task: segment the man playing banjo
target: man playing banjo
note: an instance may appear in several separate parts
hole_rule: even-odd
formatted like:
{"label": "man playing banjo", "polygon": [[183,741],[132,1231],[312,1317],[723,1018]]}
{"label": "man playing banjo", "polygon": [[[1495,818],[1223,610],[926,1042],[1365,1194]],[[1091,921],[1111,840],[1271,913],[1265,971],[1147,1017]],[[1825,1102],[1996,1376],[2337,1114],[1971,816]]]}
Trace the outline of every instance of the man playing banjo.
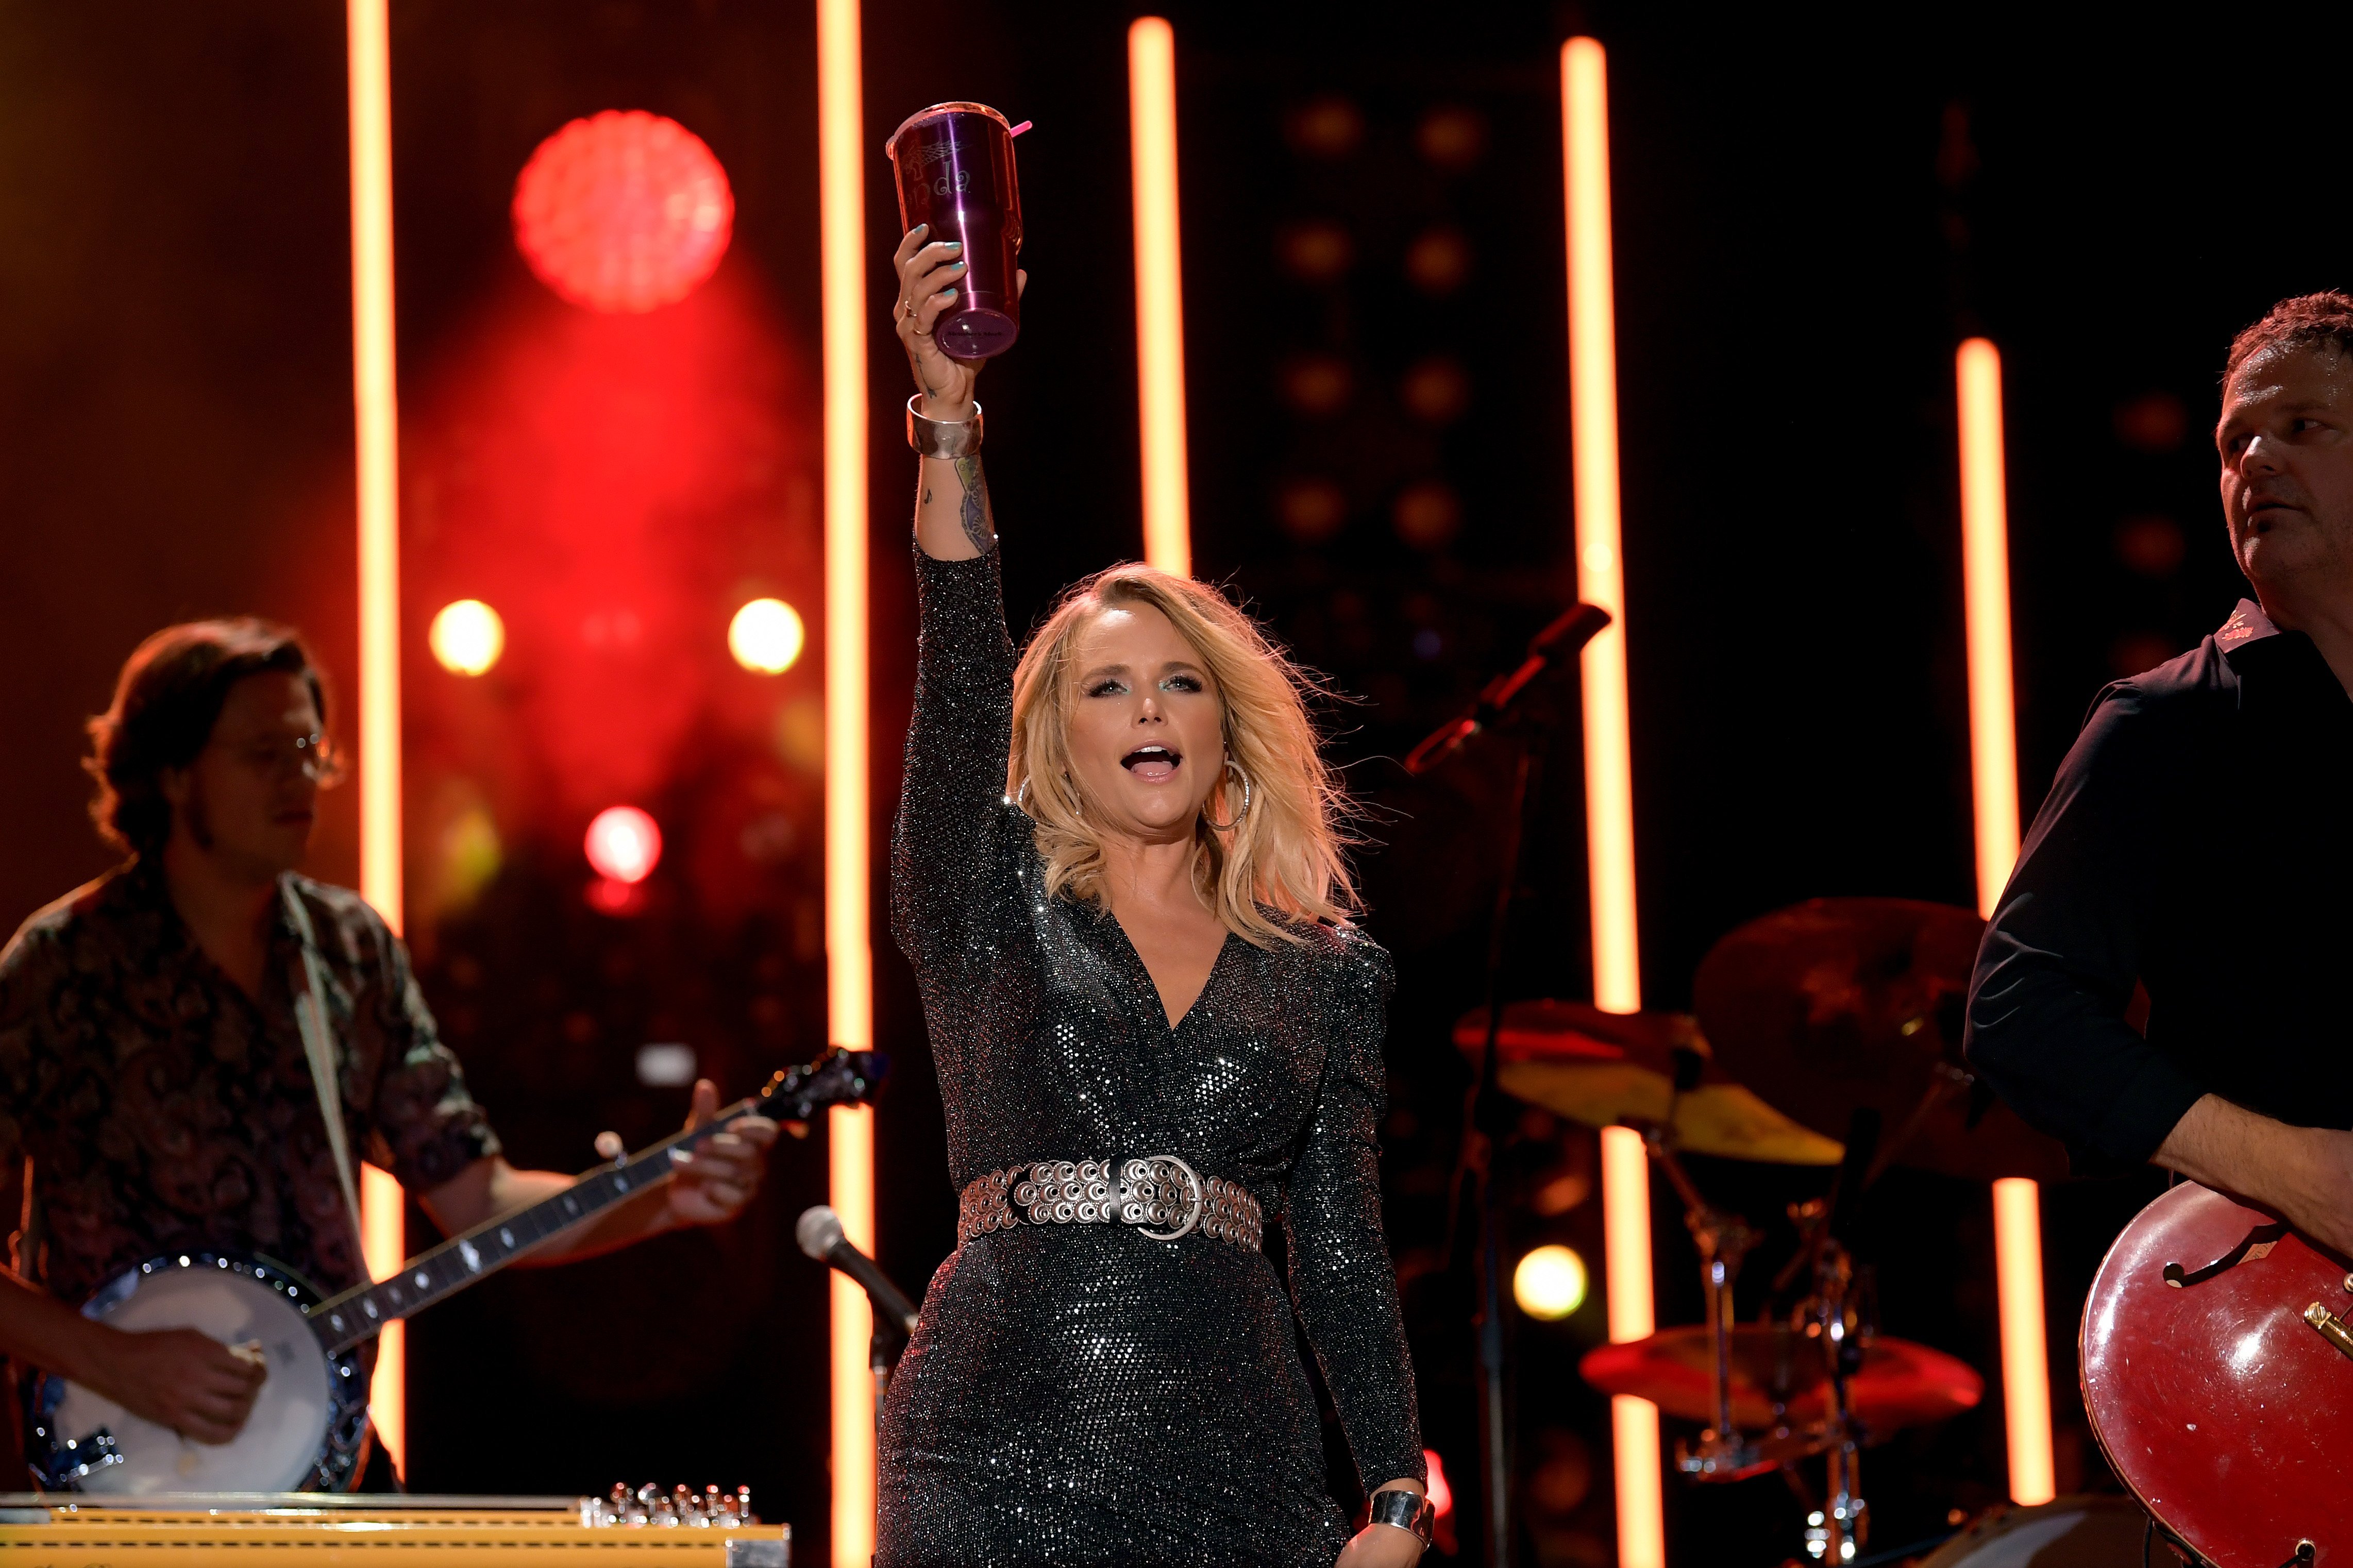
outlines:
{"label": "man playing banjo", "polygon": [[[98,827],[130,857],[121,868],[33,915],[0,956],[0,1158],[26,1161],[26,1221],[11,1275],[0,1279],[0,1352],[78,1384],[196,1443],[227,1444],[247,1422],[266,1375],[257,1359],[189,1328],[128,1333],[76,1310],[111,1279],[153,1257],[195,1251],[268,1257],[332,1293],[366,1281],[345,1181],[350,1158],[364,1155],[392,1172],[450,1235],[558,1194],[573,1177],[511,1167],[424,1003],[403,945],[357,894],[292,875],[310,842],[317,793],[337,776],[320,673],[298,636],[280,626],[244,618],[172,626],[147,639],[123,668],[111,710],[91,723]],[[580,1258],[686,1225],[720,1225],[740,1213],[755,1191],[776,1124],[747,1116],[676,1161],[678,1179],[633,1196],[537,1250],[534,1264]],[[307,1043],[297,1008],[317,976],[332,1044]],[[310,1064],[331,1054],[341,1128],[329,1131],[330,1092]],[[695,1085],[690,1128],[717,1110],[713,1084]],[[389,1469],[375,1460],[364,1486],[382,1485]]]}

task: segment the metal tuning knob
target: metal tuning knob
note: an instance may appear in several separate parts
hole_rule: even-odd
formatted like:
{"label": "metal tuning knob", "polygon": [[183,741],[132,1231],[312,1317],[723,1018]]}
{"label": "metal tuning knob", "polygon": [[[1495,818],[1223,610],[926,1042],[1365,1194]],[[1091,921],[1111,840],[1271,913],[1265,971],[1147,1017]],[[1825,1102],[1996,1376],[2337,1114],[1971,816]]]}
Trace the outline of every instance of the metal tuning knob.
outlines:
{"label": "metal tuning knob", "polygon": [[731,1494],[709,1484],[699,1493],[681,1482],[666,1494],[651,1483],[633,1489],[617,1482],[604,1498],[583,1498],[580,1502],[581,1522],[586,1527],[638,1527],[737,1530],[754,1526],[749,1488],[738,1486]]}
{"label": "metal tuning knob", "polygon": [[58,1458],[51,1472],[57,1482],[76,1483],[88,1479],[95,1471],[127,1463],[127,1458],[120,1451],[117,1440],[109,1428],[100,1427],[79,1439],[66,1438],[59,1447]]}

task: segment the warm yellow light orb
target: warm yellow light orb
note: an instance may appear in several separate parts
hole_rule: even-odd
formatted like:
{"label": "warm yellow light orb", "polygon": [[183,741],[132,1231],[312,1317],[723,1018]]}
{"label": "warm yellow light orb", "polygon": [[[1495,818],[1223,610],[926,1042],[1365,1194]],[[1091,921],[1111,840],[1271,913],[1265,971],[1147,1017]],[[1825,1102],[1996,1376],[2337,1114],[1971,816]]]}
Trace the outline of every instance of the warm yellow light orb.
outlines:
{"label": "warm yellow light orb", "polygon": [[805,646],[805,626],[797,610],[779,599],[763,597],[747,602],[735,614],[729,627],[728,643],[734,658],[745,668],[766,674],[780,674],[796,663]]}
{"label": "warm yellow light orb", "polygon": [[1586,1263],[1575,1250],[1561,1245],[1545,1245],[1533,1249],[1522,1258],[1514,1272],[1513,1284],[1514,1299],[1522,1311],[1534,1318],[1547,1321],[1562,1320],[1573,1314],[1587,1298],[1588,1277]]}
{"label": "warm yellow light orb", "polygon": [[496,664],[503,650],[505,636],[502,619],[490,605],[475,599],[461,599],[446,605],[433,617],[427,641],[437,660],[450,672],[475,678],[483,674]]}

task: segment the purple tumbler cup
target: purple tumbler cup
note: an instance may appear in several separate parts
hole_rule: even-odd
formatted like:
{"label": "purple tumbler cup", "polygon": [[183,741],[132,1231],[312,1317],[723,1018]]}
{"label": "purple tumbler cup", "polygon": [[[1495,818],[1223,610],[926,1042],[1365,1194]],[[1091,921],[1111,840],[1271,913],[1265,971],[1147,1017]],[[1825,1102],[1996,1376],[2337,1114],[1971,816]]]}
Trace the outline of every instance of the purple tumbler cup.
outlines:
{"label": "purple tumbler cup", "polygon": [[902,123],[885,146],[895,170],[902,231],[928,223],[926,242],[960,241],[966,268],[955,301],[936,319],[934,330],[942,351],[960,360],[981,360],[1002,353],[1015,342],[1020,330],[1017,267],[1022,227],[1011,126],[997,110],[982,104],[955,100],[924,108]]}

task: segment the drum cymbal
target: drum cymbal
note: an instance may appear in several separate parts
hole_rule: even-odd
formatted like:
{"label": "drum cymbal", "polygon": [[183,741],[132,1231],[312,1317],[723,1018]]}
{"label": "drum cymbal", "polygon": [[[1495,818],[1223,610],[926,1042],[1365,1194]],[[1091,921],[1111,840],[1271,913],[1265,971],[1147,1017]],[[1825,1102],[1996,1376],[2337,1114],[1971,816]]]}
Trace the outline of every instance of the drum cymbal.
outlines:
{"label": "drum cymbal", "polygon": [[1856,1109],[1876,1109],[1882,1119],[1882,1160],[1979,1181],[2015,1175],[2052,1181],[2066,1174],[2065,1151],[2057,1142],[2036,1132],[1972,1081],[1960,1055],[1960,1023],[1983,921],[1968,910],[1901,899],[1817,899],[1752,921],[1719,941],[1702,962],[1694,985],[1697,1015],[1725,1070],[1757,1089],[1773,1107],[1819,1132],[1842,1137]]}
{"label": "drum cymbal", "polygon": [[[1983,1398],[1983,1379],[1975,1370],[1954,1357],[1906,1340],[1880,1336],[1866,1350],[1861,1370],[1848,1382],[1850,1413],[1857,1422],[1876,1434],[1941,1420],[1972,1408]],[[1796,1428],[1820,1423],[1830,1416],[1830,1390],[1825,1358],[1817,1342],[1788,1327],[1740,1324],[1731,1333],[1732,1410],[1735,1426],[1753,1433],[1775,1427],[1776,1395],[1786,1408],[1779,1421]],[[1588,1384],[1604,1392],[1644,1397],[1670,1415],[1706,1424],[1715,1421],[1713,1341],[1704,1324],[1665,1329],[1644,1339],[1599,1347],[1583,1357],[1579,1371]]]}
{"label": "drum cymbal", "polygon": [[[1712,1067],[1707,1044],[1690,1016],[1661,1013],[1609,1014],[1584,1004],[1546,999],[1507,1005],[1498,1039],[1498,1085],[1511,1096],[1593,1127],[1663,1120],[1672,1103],[1676,1146],[1690,1152],[1778,1163],[1831,1165],[1843,1157],[1840,1142],[1800,1126]],[[1453,1034],[1457,1045],[1475,1064],[1484,1041],[1488,1016],[1480,1008],[1459,1021]],[[1702,1058],[1699,1085],[1679,1097],[1672,1093],[1678,1049]]]}

